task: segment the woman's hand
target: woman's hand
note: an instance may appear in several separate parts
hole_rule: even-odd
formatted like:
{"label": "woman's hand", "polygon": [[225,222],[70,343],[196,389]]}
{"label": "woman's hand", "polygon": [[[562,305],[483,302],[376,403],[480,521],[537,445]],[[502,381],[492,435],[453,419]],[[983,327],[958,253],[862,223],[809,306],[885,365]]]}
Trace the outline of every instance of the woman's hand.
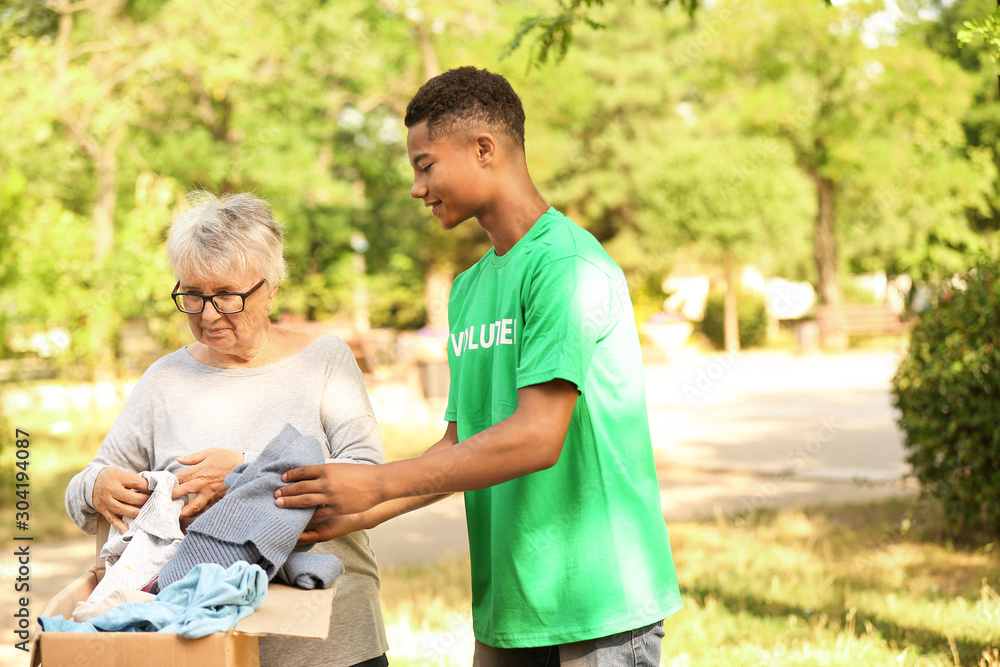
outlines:
{"label": "woman's hand", "polygon": [[137,517],[142,506],[149,497],[150,492],[146,479],[137,474],[106,466],[99,472],[94,484],[92,501],[93,507],[121,533],[125,534],[128,528],[123,520],[125,516],[133,518]]}
{"label": "woman's hand", "polygon": [[226,494],[225,477],[232,469],[243,462],[243,453],[229,450],[212,448],[190,454],[176,459],[181,465],[190,466],[177,474],[178,484],[174,489],[172,495],[174,499],[190,494],[195,494],[194,498],[184,506],[180,515],[181,519],[198,516]]}

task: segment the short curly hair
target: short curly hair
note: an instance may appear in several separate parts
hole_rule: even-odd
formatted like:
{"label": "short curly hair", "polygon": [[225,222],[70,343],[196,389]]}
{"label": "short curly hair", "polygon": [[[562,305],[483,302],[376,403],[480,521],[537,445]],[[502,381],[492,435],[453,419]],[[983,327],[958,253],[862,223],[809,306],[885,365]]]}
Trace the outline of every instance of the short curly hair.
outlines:
{"label": "short curly hair", "polygon": [[510,148],[524,155],[524,134],[525,116],[520,99],[506,79],[500,75],[470,65],[449,70],[428,80],[419,90],[407,106],[404,123],[409,128],[426,121],[429,139],[433,141],[443,134],[472,133],[485,129],[494,134]]}

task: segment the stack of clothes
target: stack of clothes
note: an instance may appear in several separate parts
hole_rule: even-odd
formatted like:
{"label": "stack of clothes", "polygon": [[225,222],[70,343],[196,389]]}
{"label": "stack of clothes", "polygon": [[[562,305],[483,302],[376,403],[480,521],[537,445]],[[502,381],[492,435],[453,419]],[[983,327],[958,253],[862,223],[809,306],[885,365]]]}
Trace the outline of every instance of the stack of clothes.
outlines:
{"label": "stack of clothes", "polygon": [[140,473],[147,479],[151,494],[135,519],[125,518],[129,530],[123,535],[113,528],[101,555],[106,561],[107,572],[87,601],[79,602],[70,621],[61,617],[40,617],[43,630],[84,632],[105,631],[167,631],[194,638],[229,629],[263,603],[268,581],[275,579],[300,588],[330,588],[345,569],[337,556],[295,548],[296,541],[316,508],[279,508],[273,493],[282,485],[281,475],[292,468],[323,463],[323,448],[314,437],[304,436],[287,424],[254,461],[237,466],[226,477],[227,494],[189,526],[186,535],[181,531],[179,517],[185,498],[170,499],[177,477],[166,471]]}

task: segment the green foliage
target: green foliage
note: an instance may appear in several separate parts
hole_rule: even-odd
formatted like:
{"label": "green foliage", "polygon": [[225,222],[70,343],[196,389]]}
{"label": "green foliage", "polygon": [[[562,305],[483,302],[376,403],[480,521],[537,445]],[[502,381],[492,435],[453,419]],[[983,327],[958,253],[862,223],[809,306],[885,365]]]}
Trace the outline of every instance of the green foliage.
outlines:
{"label": "green foliage", "polygon": [[[554,61],[559,63],[564,60],[573,42],[573,32],[575,27],[581,23],[594,30],[606,29],[607,24],[595,19],[589,11],[596,7],[602,7],[606,0],[558,0],[558,9],[547,13],[537,13],[523,20],[512,38],[504,47],[504,54],[508,56],[517,50],[530,35],[536,35],[530,47],[529,67],[546,65],[554,48],[556,56]],[[693,19],[701,4],[701,0],[677,0],[676,4],[670,0],[655,0],[658,5],[665,7],[672,4],[680,5]],[[822,0],[829,6],[833,0]]]}
{"label": "green foliage", "polygon": [[908,354],[900,364],[892,383],[892,393],[913,471],[921,484],[923,493],[940,499],[956,536],[979,533],[986,539],[1000,538],[1000,431],[995,420],[1000,387],[1000,260],[985,257],[970,271],[942,287],[933,307],[921,314],[921,320],[912,333]]}
{"label": "green foliage", "polygon": [[971,44],[977,37],[982,39],[989,48],[990,56],[993,62],[1000,62],[1000,8],[981,19],[965,21],[964,28],[957,33],[957,40],[963,44]]}
{"label": "green foliage", "polygon": [[989,150],[969,146],[961,122],[974,102],[975,81],[953,62],[910,40],[872,33],[882,3],[844,2],[828,8],[817,3],[753,2],[721,2],[705,13],[706,27],[689,38],[690,61],[685,68],[700,94],[692,95],[695,114],[710,118],[717,127],[733,127],[782,140],[794,151],[796,164],[812,182],[829,184],[831,200],[826,211],[833,216],[837,251],[816,255],[821,280],[843,260],[866,270],[883,268],[892,273],[906,272],[918,279],[934,278],[958,269],[964,257],[979,244],[966,216],[970,210],[985,212],[988,194],[997,175]]}
{"label": "green foliage", "polygon": [[[966,23],[981,21],[985,15],[997,16],[996,0],[966,0],[962,2],[949,3],[936,13],[933,20],[912,19],[912,26],[908,32],[915,38],[946,58],[956,63],[977,81],[973,104],[963,113],[961,120],[968,145],[979,149],[992,157],[994,174],[1000,170],[1000,108],[1000,92],[998,86],[997,50],[984,39],[959,40],[955,36],[968,30]],[[981,231],[994,231],[1000,228],[1000,177],[994,177],[987,209],[972,208],[967,211],[968,220],[973,229]]]}
{"label": "green foliage", "polygon": [[9,55],[11,41],[18,37],[40,37],[48,35],[52,35],[56,32],[57,16],[46,8],[46,0],[20,0],[12,2],[8,1],[0,2],[0,58]]}
{"label": "green foliage", "polygon": [[[755,292],[740,290],[737,297],[737,309],[740,347],[745,348],[761,346],[766,342],[768,318],[766,300]],[[717,349],[724,349],[724,293],[713,289],[706,299],[704,318],[699,328]]]}
{"label": "green foliage", "polygon": [[[485,66],[510,78],[525,104],[530,171],[544,198],[594,233],[624,268],[640,314],[660,308],[662,279],[674,268],[711,271],[723,252],[789,277],[810,279],[809,221],[816,207],[798,146],[828,159],[822,169],[847,183],[838,209],[848,221],[841,233],[850,266],[945,273],[979,241],[962,216],[977,211],[983,224],[974,231],[991,233],[991,208],[977,199],[983,181],[995,178],[998,106],[986,96],[969,106],[965,75],[939,63],[935,50],[909,40],[896,51],[862,48],[856,32],[871,3],[700,3],[693,1],[524,0],[457,7],[447,0],[384,3],[371,0],[195,3],[178,0],[129,0],[123,4],[74,3],[70,31],[59,36],[58,4],[30,0],[0,5],[0,102],[8,130],[0,147],[0,346],[4,355],[22,354],[14,343],[57,329],[68,331],[72,343],[58,362],[93,365],[116,344],[120,326],[139,317],[167,347],[185,342],[187,333],[164,297],[173,282],[162,252],[164,226],[191,189],[250,191],[268,200],[288,231],[289,277],[278,294],[281,311],[314,319],[350,319],[364,287],[373,325],[408,328],[423,324],[427,271],[446,276],[470,266],[490,245],[474,220],[447,234],[409,196],[411,179],[400,116],[424,76],[462,63]],[[540,51],[500,55],[513,34],[527,43],[547,30],[558,67],[529,67]],[[113,218],[112,248],[96,253],[101,209]],[[560,20],[516,32],[552,8]],[[362,262],[351,242],[361,234],[368,241]],[[954,135],[964,121],[970,150]],[[964,58],[983,52],[979,44],[960,50]],[[591,23],[608,29],[570,31]]]}
{"label": "green foliage", "polygon": [[815,207],[809,183],[797,167],[791,150],[780,140],[736,135],[709,138],[678,130],[672,133],[671,149],[659,158],[657,170],[641,173],[649,179],[641,183],[641,210],[637,217],[638,226],[651,238],[663,237],[665,230],[680,242],[696,244],[717,256],[729,251],[742,262],[753,258],[758,264],[769,260],[761,248],[780,246],[786,256],[796,248],[804,251],[803,234],[810,226]]}
{"label": "green foliage", "polygon": [[551,50],[556,49],[556,62],[563,61],[572,42],[574,25],[580,22],[595,30],[605,29],[605,25],[594,20],[581,12],[582,6],[603,5],[603,0],[570,0],[570,2],[560,2],[560,10],[550,15],[538,15],[524,20],[505,49],[505,55],[510,55],[519,48],[524,40],[533,32],[539,33],[532,44],[529,64],[540,65],[547,64]]}

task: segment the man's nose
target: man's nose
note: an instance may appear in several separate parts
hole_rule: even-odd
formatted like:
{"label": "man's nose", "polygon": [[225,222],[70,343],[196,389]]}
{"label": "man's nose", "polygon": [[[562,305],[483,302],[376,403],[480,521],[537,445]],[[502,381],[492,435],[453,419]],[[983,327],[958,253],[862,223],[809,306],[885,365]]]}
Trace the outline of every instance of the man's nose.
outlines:
{"label": "man's nose", "polygon": [[427,188],[419,181],[415,179],[414,183],[411,189],[410,194],[411,198],[420,199],[426,196],[427,192]]}

